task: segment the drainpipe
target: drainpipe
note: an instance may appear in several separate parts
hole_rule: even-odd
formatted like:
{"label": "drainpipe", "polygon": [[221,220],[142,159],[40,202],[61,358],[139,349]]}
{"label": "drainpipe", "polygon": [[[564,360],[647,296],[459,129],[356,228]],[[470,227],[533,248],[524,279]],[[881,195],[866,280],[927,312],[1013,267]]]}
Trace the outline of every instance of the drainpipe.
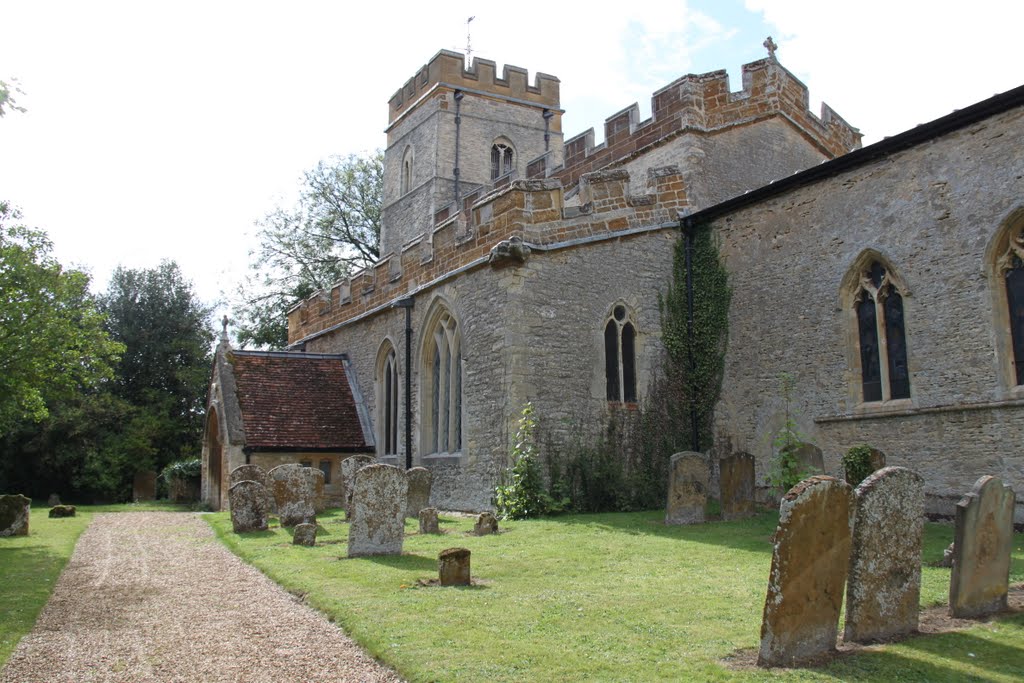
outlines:
{"label": "drainpipe", "polygon": [[460,140],[461,108],[461,104],[464,94],[461,90],[454,91],[454,98],[456,106],[455,117],[455,159],[453,172],[454,180],[454,199],[456,206],[456,212],[460,214],[462,210],[461,203],[460,179],[459,156]]}
{"label": "drainpipe", "polygon": [[[692,261],[696,227],[688,220],[680,218],[680,227],[684,233],[685,243],[685,255],[687,308],[688,363],[691,381],[695,373],[696,365],[693,348],[694,340],[694,314],[693,305],[694,299]],[[691,396],[691,450],[699,453],[699,433],[697,419],[696,398]]]}
{"label": "drainpipe", "polygon": [[413,465],[412,450],[412,437],[411,426],[412,422],[411,395],[411,366],[412,350],[411,346],[412,332],[411,312],[414,306],[414,300],[410,295],[398,300],[392,305],[396,308],[405,308],[405,314],[405,439],[406,469],[411,469]]}

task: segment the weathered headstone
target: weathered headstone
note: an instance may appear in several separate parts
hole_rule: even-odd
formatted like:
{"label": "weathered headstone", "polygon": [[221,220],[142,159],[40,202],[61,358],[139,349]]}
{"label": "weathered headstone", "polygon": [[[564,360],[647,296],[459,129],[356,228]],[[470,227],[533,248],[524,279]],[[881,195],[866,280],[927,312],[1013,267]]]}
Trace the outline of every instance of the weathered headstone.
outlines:
{"label": "weathered headstone", "polygon": [[745,518],[755,514],[755,463],[754,456],[748,453],[740,452],[719,461],[720,478],[720,498],[722,517],[725,521]]}
{"label": "weathered headstone", "polygon": [[763,616],[758,664],[764,667],[787,666],[831,651],[835,648],[839,615],[850,555],[850,540],[855,508],[853,492],[849,485],[832,477],[819,475],[804,480],[787,492],[780,503],[780,520],[775,534],[771,569]]}
{"label": "weathered headstone", "polygon": [[65,505],[59,504],[54,506],[49,510],[48,517],[51,518],[59,518],[76,517],[76,507],[73,505]]}
{"label": "weathered headstone", "polygon": [[47,502],[47,506],[52,507],[59,505],[61,505],[61,501],[59,495],[55,493],[49,495]]}
{"label": "weathered headstone", "polygon": [[281,527],[289,527],[306,522],[314,522],[316,515],[316,499],[322,497],[324,477],[322,471],[296,464],[285,464],[272,469],[267,473],[271,484]]}
{"label": "weathered headstone", "polygon": [[30,511],[31,501],[28,497],[18,494],[0,495],[0,537],[28,535],[29,531]]}
{"label": "weathered headstone", "polygon": [[943,557],[938,566],[945,568],[952,568],[953,564],[955,543],[951,542],[943,551]]}
{"label": "weathered headstone", "polygon": [[375,460],[374,456],[362,455],[353,455],[341,461],[340,466],[340,470],[343,489],[343,498],[346,515],[346,519],[350,519],[351,502],[353,491],[354,478],[357,471],[363,467],[373,464]]}
{"label": "weathered headstone", "polygon": [[267,496],[265,487],[257,481],[243,480],[229,487],[229,502],[231,518],[234,532],[239,533],[254,531],[262,531],[268,529],[268,519]]}
{"label": "weathered headstone", "polygon": [[295,526],[293,532],[293,545],[298,545],[307,547],[311,547],[315,545],[317,533],[317,525],[313,523],[303,523]]}
{"label": "weathered headstone", "polygon": [[152,501],[156,499],[156,493],[157,473],[151,470],[135,472],[133,483],[133,499],[135,502],[146,501]]}
{"label": "weathered headstone", "polygon": [[795,456],[802,472],[806,472],[810,476],[824,473],[824,460],[822,450],[813,444],[809,443],[801,443],[796,447]]}
{"label": "weathered headstone", "polygon": [[498,520],[492,512],[486,511],[479,514],[474,526],[474,531],[475,535],[480,536],[493,534],[497,534],[499,530],[498,524]]}
{"label": "weathered headstone", "polygon": [[466,586],[471,585],[471,551],[465,548],[448,548],[440,552],[438,556],[440,586]]}
{"label": "weathered headstone", "polygon": [[435,534],[440,533],[438,517],[438,510],[435,508],[424,508],[420,510],[418,517],[419,521],[419,533],[424,534]]}
{"label": "weathered headstone", "polygon": [[404,525],[408,482],[404,471],[392,465],[374,464],[359,469],[354,476],[348,544],[348,557],[372,555],[401,554],[404,538]]}
{"label": "weathered headstone", "polygon": [[710,472],[707,455],[696,452],[681,452],[673,455],[670,461],[668,498],[666,510],[665,523],[671,525],[704,523],[705,519],[705,511]]}
{"label": "weathered headstone", "polygon": [[917,473],[903,467],[886,467],[869,476],[856,488],[856,510],[846,594],[846,610],[844,640],[859,642],[881,640],[911,633],[917,630],[920,594],[921,568],[920,564],[924,514],[924,481]]}
{"label": "weathered headstone", "polygon": [[235,484],[244,481],[254,481],[259,483],[264,486],[267,494],[268,513],[276,513],[276,504],[273,492],[273,487],[266,471],[260,466],[253,464],[243,464],[231,470],[228,477],[228,484],[229,488]]}
{"label": "weathered headstone", "polygon": [[957,618],[975,618],[1007,609],[1009,575],[1013,537],[1014,491],[997,477],[983,475],[975,484],[971,491],[957,503],[955,523],[953,561],[949,596],[950,614]]}
{"label": "weathered headstone", "polygon": [[421,510],[429,506],[432,480],[432,473],[428,469],[421,467],[414,467],[406,471],[408,482],[407,509],[406,517],[417,518]]}

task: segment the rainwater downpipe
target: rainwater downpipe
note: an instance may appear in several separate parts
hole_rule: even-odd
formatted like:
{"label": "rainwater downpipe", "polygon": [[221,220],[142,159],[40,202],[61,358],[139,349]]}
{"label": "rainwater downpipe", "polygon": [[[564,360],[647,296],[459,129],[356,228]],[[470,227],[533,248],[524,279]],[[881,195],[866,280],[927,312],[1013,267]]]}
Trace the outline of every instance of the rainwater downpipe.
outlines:
{"label": "rainwater downpipe", "polygon": [[[694,298],[693,275],[693,250],[696,226],[684,218],[681,218],[681,228],[684,234],[685,244],[686,289],[687,297],[687,326],[689,375],[691,388],[696,371],[696,365],[694,353],[694,310],[693,306]],[[691,395],[690,417],[691,421],[691,450],[699,453],[699,432],[697,418],[696,396]]]}
{"label": "rainwater downpipe", "polygon": [[414,297],[408,296],[396,301],[392,306],[405,309],[405,430],[405,442],[406,470],[413,468],[412,447],[412,413],[411,388],[412,328],[411,315],[414,304]]}
{"label": "rainwater downpipe", "polygon": [[454,162],[453,174],[454,178],[454,200],[456,205],[455,209],[456,213],[461,214],[462,209],[461,204],[460,172],[459,163],[460,134],[461,114],[460,116],[461,104],[464,94],[461,90],[454,91],[454,98],[456,107],[455,114],[455,139]]}

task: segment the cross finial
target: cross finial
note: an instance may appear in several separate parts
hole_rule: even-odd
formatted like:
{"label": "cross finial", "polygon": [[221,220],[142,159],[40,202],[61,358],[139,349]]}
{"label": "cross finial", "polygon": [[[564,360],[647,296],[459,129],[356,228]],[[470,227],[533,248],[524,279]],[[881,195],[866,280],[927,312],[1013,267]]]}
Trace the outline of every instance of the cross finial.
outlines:
{"label": "cross finial", "polygon": [[228,335],[227,330],[229,321],[227,315],[225,314],[222,319],[222,330],[221,341],[226,342],[228,341]]}
{"label": "cross finial", "polygon": [[778,48],[778,46],[769,35],[762,45],[767,49],[769,55],[769,59],[775,60],[775,52]]}

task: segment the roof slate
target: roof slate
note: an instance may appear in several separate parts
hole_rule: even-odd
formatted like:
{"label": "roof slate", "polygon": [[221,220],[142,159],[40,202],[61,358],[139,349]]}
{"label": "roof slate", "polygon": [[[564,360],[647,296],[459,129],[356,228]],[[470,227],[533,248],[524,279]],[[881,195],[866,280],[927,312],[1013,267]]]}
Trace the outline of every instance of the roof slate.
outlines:
{"label": "roof slate", "polygon": [[345,370],[345,356],[273,352],[229,351],[227,359],[233,369],[245,433],[246,449],[258,450],[368,451],[373,447],[365,439],[355,398]]}

